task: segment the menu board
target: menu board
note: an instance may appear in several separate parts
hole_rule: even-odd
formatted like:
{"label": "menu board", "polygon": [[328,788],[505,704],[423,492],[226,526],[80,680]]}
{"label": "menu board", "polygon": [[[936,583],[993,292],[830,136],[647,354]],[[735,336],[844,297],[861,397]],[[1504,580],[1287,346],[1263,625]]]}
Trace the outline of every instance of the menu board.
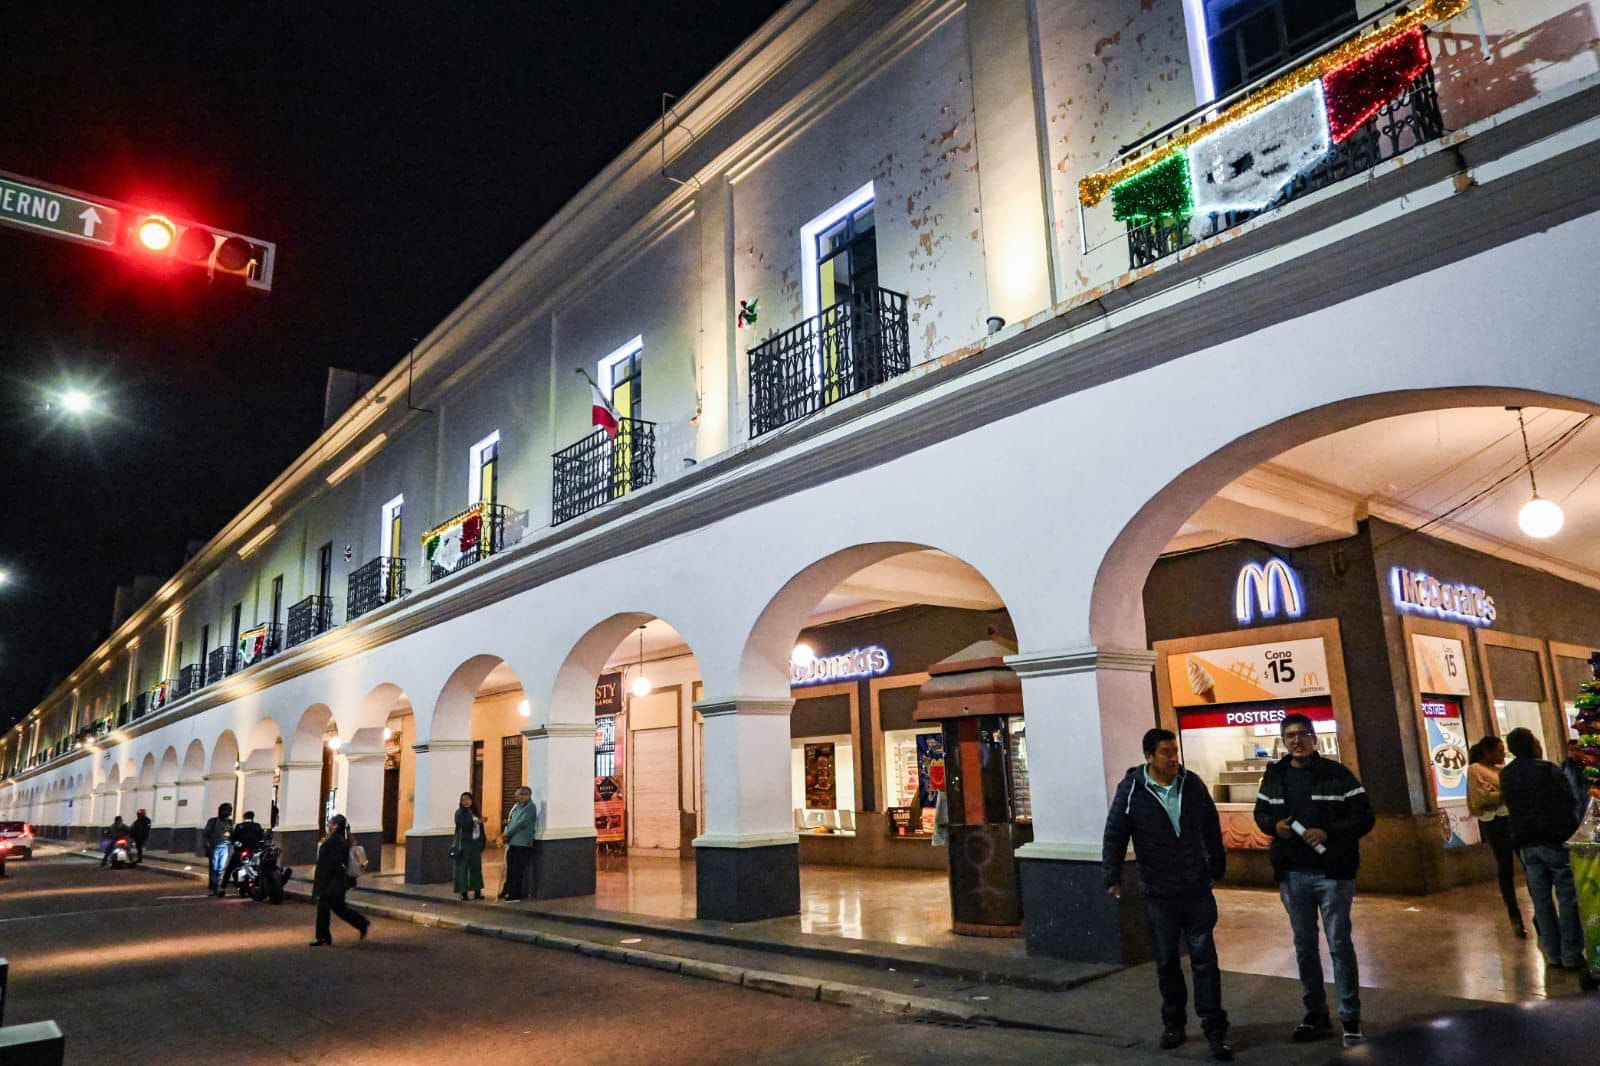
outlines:
{"label": "menu board", "polygon": [[619,843],[625,840],[625,797],[623,773],[623,754],[616,741],[618,719],[617,715],[601,715],[596,717],[594,814],[597,843]]}
{"label": "menu board", "polygon": [[1445,848],[1459,848],[1479,842],[1478,824],[1467,809],[1467,778],[1468,752],[1460,702],[1454,698],[1423,699],[1422,706],[1427,752],[1438,808],[1444,819]]}
{"label": "menu board", "polygon": [[1308,638],[1168,655],[1168,673],[1174,707],[1186,707],[1332,696],[1323,638]]}
{"label": "menu board", "polygon": [[1418,689],[1425,693],[1441,695],[1469,695],[1471,690],[1466,665],[1466,657],[1461,640],[1414,633],[1412,639]]}
{"label": "menu board", "polygon": [[831,742],[816,742],[804,744],[805,808],[815,810],[833,810],[837,808],[835,744]]}
{"label": "menu board", "polygon": [[939,792],[943,791],[945,782],[945,757],[942,732],[920,734],[916,737],[918,766],[918,798],[922,807],[931,810],[936,805]]}

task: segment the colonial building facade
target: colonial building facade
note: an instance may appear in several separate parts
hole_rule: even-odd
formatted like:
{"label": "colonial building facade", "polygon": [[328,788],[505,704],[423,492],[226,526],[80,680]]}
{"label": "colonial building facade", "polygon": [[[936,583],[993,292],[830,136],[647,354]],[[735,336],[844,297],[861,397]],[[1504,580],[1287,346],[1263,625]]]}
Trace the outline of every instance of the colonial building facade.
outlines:
{"label": "colonial building facade", "polygon": [[[1158,712],[1143,593],[1153,565],[1197,508],[1254,464],[1326,434],[1404,412],[1518,403],[1594,412],[1600,125],[1595,3],[1330,3],[1327,24],[1295,26],[1294,4],[1215,0],[794,0],[672,108],[368,392],[0,742],[0,813],[69,836],[142,806],[179,849],[223,800],[277,815],[291,853],[312,846],[328,805],[357,829],[404,841],[407,880],[442,880],[458,794],[527,782],[539,803],[538,894],[593,892],[596,837],[596,682],[667,628],[694,665],[667,725],[677,730],[679,857],[694,859],[699,916],[736,921],[796,912],[803,857],[793,789],[794,654],[801,632],[845,616],[828,599],[857,575],[907,558],[960,560],[873,602],[1004,607],[1025,708],[1031,837],[1017,852],[1029,950],[1068,958],[1122,958],[1122,915],[1100,888],[1099,841],[1107,798]],[[1413,757],[1377,806],[1396,832],[1417,835],[1428,810]],[[611,402],[617,434],[595,429],[588,376]],[[975,572],[984,596],[953,595]]]}

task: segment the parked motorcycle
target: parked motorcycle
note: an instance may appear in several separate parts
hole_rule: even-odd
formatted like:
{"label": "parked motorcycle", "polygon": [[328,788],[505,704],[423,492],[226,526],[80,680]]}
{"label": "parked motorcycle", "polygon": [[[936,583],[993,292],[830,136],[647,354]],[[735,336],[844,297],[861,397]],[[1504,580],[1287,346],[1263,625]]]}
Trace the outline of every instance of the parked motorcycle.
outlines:
{"label": "parked motorcycle", "polygon": [[281,865],[281,850],[268,838],[257,847],[241,849],[238,865],[235,869],[235,882],[240,894],[259,902],[269,900],[274,904],[283,902],[285,886],[292,875],[292,869]]}
{"label": "parked motorcycle", "polygon": [[139,860],[131,838],[125,835],[116,837],[112,842],[110,852],[110,865],[114,868],[119,868],[124,865],[132,866],[138,864]]}

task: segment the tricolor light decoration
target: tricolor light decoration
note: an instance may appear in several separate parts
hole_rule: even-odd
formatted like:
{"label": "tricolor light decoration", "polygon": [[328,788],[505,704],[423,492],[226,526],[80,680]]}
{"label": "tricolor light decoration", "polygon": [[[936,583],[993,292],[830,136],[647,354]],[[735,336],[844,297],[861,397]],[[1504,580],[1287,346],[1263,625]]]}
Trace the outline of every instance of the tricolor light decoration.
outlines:
{"label": "tricolor light decoration", "polygon": [[[1321,160],[1333,144],[1341,143],[1367,122],[1377,110],[1400,95],[1430,63],[1423,31],[1428,23],[1450,19],[1465,10],[1469,0],[1430,0],[1386,25],[1363,33],[1261,88],[1207,121],[1173,138],[1159,151],[1079,180],[1079,193],[1082,206],[1093,207],[1110,194],[1115,218],[1135,224],[1159,217],[1180,218],[1199,212],[1260,209],[1295,178]],[[1272,148],[1267,162],[1256,157],[1258,148]],[[1257,204],[1266,188],[1275,189],[1273,196]]]}
{"label": "tricolor light decoration", "polygon": [[422,535],[422,545],[425,558],[430,568],[436,567],[450,573],[459,565],[463,557],[476,553],[479,546],[487,503],[481,503]]}

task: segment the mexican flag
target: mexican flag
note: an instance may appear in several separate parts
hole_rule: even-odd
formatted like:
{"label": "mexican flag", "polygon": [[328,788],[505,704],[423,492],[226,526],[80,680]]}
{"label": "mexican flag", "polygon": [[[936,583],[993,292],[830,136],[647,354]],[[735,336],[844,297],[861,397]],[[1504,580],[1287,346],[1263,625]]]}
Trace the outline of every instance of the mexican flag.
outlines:
{"label": "mexican flag", "polygon": [[264,654],[267,626],[258,627],[240,634],[236,650],[237,669],[242,669],[258,660]]}
{"label": "mexican flag", "polygon": [[609,400],[591,379],[589,383],[592,396],[592,424],[604,430],[609,438],[615,439],[619,431],[619,416]]}
{"label": "mexican flag", "polygon": [[460,563],[463,557],[474,553],[478,550],[482,526],[482,516],[480,512],[474,511],[463,517],[460,522],[434,531],[424,541],[425,558],[431,568],[436,566],[446,571],[453,571]]}

